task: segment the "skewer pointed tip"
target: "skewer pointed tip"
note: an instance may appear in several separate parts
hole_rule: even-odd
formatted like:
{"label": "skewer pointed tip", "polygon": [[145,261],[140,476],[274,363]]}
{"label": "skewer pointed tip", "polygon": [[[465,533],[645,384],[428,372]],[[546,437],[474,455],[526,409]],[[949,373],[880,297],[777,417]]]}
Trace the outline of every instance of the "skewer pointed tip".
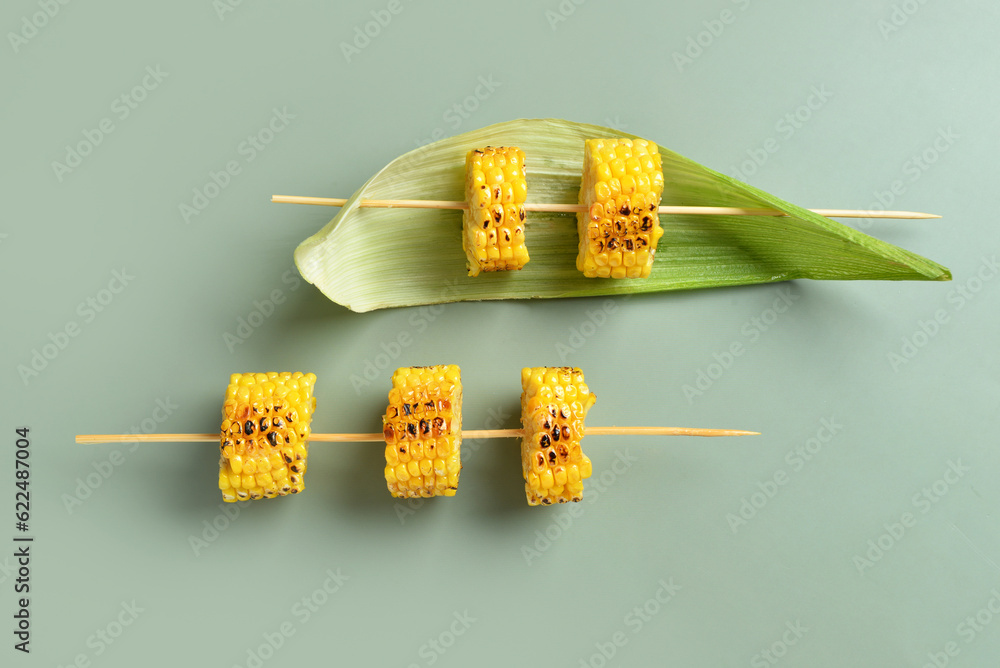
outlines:
{"label": "skewer pointed tip", "polygon": [[710,436],[748,436],[761,435],[760,432],[740,430],[702,430],[709,433],[697,433],[691,435]]}

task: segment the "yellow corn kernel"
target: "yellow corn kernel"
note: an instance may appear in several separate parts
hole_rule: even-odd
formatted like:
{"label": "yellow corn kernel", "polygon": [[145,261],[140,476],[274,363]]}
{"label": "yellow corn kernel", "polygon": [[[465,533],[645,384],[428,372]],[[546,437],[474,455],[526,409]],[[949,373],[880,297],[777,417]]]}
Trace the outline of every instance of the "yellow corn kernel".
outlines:
{"label": "yellow corn kernel", "polygon": [[595,401],[595,396],[588,390],[581,369],[566,367],[537,367],[522,369],[521,419],[524,430],[521,453],[526,495],[529,505],[547,505],[581,500],[583,489],[581,480],[591,476],[591,462],[580,449],[586,413]]}
{"label": "yellow corn kernel", "polygon": [[389,404],[383,419],[383,434],[386,441],[386,483],[391,494],[398,498],[430,497],[439,495],[452,496],[456,492],[461,464],[461,407],[462,397],[460,371],[456,365],[441,365],[429,367],[406,367],[398,369],[392,376],[393,389],[389,393]]}
{"label": "yellow corn kernel", "polygon": [[663,190],[662,164],[657,145],[651,142],[623,139],[591,139],[585,141],[583,175],[579,201],[587,209],[577,214],[579,242],[577,269],[588,277],[636,278],[649,277],[658,241],[663,233],[658,216],[658,210]]}
{"label": "yellow corn kernel", "polygon": [[226,502],[249,499],[268,498],[297,493],[303,490],[311,419],[316,406],[312,391],[317,377],[312,374],[271,372],[232,374],[226,392],[220,436],[220,464],[219,487]]}
{"label": "yellow corn kernel", "polygon": [[520,270],[530,259],[524,242],[524,221],[526,216],[523,205],[527,196],[523,151],[516,147],[487,147],[471,150],[466,156],[466,201],[470,204],[463,216],[463,248],[468,259],[469,275],[476,276],[482,271]]}

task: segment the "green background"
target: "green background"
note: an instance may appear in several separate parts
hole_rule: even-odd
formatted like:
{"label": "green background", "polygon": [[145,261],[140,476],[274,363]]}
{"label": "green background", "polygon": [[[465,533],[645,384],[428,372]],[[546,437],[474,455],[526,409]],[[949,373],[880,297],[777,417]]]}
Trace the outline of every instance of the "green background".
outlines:
{"label": "green background", "polygon": [[[16,0],[0,9],[4,214],[0,221],[3,321],[0,451],[6,538],[13,537],[14,427],[31,428],[32,653],[13,651],[13,547],[2,550],[4,665],[247,666],[276,632],[289,635],[260,665],[869,666],[994,665],[1000,655],[1000,539],[996,530],[998,369],[995,197],[998,173],[997,4],[985,0],[818,3],[784,0],[690,3],[373,2],[332,4],[244,0],[223,13],[213,2],[59,4]],[[270,194],[347,196],[384,164],[439,132],[449,135],[516,117],[558,117],[620,127],[735,176],[801,205],[863,208],[893,198],[891,207],[942,213],[943,221],[873,221],[864,231],[937,260],[954,271],[953,283],[809,282],[618,298],[602,326],[583,327],[606,299],[460,304],[353,314],[294,278],[292,250],[333,216],[330,210],[268,203]],[[395,365],[457,363],[463,368],[466,426],[516,426],[520,367],[565,363],[582,367],[597,399],[589,424],[653,424],[754,429],[763,436],[738,439],[592,437],[584,442],[596,471],[578,510],[525,506],[515,442],[466,443],[460,494],[414,509],[387,496],[380,447],[360,444],[314,446],[303,496],[245,505],[232,521],[221,514],[215,449],[207,444],[74,445],[76,433],[214,431],[230,372],[300,370],[318,374],[316,431],[375,431]],[[181,212],[231,160],[240,170],[187,222]],[[226,339],[277,290],[281,302],[238,344]],[[242,144],[270,124],[275,109],[295,116],[259,151]],[[101,140],[69,173],[52,167],[88,134]],[[374,20],[389,21],[349,60],[341,48]],[[46,349],[52,355],[36,376],[18,372]],[[121,270],[133,277],[118,294],[105,290]],[[350,578],[327,595],[328,571]],[[782,313],[771,310],[782,294],[792,305]],[[495,88],[475,98],[480,76]]]}

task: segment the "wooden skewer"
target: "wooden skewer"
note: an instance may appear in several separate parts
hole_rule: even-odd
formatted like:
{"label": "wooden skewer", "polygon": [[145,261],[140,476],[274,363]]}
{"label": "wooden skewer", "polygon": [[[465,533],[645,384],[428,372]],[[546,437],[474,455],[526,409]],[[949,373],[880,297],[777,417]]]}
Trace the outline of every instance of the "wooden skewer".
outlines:
{"label": "wooden skewer", "polygon": [[[768,216],[780,217],[788,215],[776,210],[763,208],[710,207],[692,206],[659,206],[658,213],[668,215],[723,215]],[[453,209],[457,210],[468,209],[468,204],[463,201],[429,200],[389,200],[365,199],[360,201],[359,207],[374,208]],[[912,219],[934,219],[942,216],[918,212],[835,209],[809,209],[815,213],[828,217],[855,218]],[[344,206],[348,200],[341,198],[329,198],[275,195],[270,200],[275,203],[285,203],[330,206]],[[525,211],[578,213],[584,211],[585,206],[577,204],[543,203],[525,203]]]}
{"label": "wooden skewer", "polygon": [[[730,436],[759,435],[759,432],[736,430],[692,428],[658,427],[613,427],[586,427],[586,435],[670,435],[710,437]],[[76,435],[76,442],[82,444],[150,442],[160,443],[167,442],[218,442],[221,436],[217,433],[209,434],[126,434],[104,435]],[[315,434],[310,435],[309,441],[320,442],[376,442],[385,440],[382,433]],[[461,435],[466,439],[519,438],[524,435],[523,429],[493,429],[491,430],[464,430]]]}

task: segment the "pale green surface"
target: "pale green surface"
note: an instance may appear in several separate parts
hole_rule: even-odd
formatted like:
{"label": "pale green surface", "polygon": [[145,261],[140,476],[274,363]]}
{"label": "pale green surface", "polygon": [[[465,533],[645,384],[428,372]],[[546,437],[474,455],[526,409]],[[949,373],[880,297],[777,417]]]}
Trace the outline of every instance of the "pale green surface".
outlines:
{"label": "pale green surface", "polygon": [[[220,22],[210,2],[68,4],[18,52],[1,47],[5,214],[0,221],[4,311],[2,406],[4,541],[12,534],[13,427],[28,424],[33,434],[33,654],[15,656],[8,631],[2,665],[67,666],[81,653],[96,666],[247,665],[248,652],[287,621],[295,632],[265,665],[429,666],[422,644],[448,630],[457,611],[477,619],[434,666],[581,665],[620,630],[628,638],[609,666],[750,666],[797,621],[807,630],[777,666],[922,666],[954,640],[952,666],[988,666],[1000,659],[1000,618],[971,633],[959,625],[989,604],[1000,579],[997,511],[998,285],[989,266],[1000,242],[994,219],[1000,98],[995,84],[997,6],[984,0],[928,3],[885,40],[877,22],[891,17],[893,2],[635,3],[586,2],[553,32],[544,14],[558,3],[411,3],[349,64],[337,46],[386,3],[319,9],[319,3],[245,1]],[[330,210],[269,204],[273,193],[347,196],[383,165],[440,129],[450,134],[517,117],[557,117],[620,126],[728,174],[772,136],[779,148],[748,181],[804,207],[867,207],[901,179],[893,207],[941,213],[944,221],[873,223],[864,231],[940,262],[954,271],[954,283],[800,282],[618,299],[614,313],[565,361],[583,367],[598,399],[589,422],[747,428],[765,432],[754,439],[589,439],[596,474],[609,473],[619,451],[639,460],[596,498],[542,556],[528,564],[521,552],[567,510],[524,506],[513,442],[468,446],[459,495],[426,505],[402,524],[383,484],[377,446],[315,446],[304,495],[250,506],[197,557],[188,542],[219,514],[214,449],[203,444],[140,447],[70,515],[61,500],[116,448],[73,445],[74,433],[128,431],[168,398],[179,406],[157,431],[214,430],[228,374],[237,370],[311,370],[319,376],[316,431],[376,429],[390,378],[385,370],[356,393],[348,381],[404,332],[413,339],[391,365],[449,362],[463,366],[468,426],[486,426],[492,410],[515,426],[520,366],[562,363],[558,352],[605,299],[456,304],[441,308],[349,313],[288,273],[295,245],[328,222]],[[107,116],[116,128],[78,168],[58,183],[50,164]],[[82,329],[37,378],[24,385],[16,369],[72,320]],[[177,209],[232,159],[242,172],[188,225]],[[286,301],[232,353],[222,338],[275,289]],[[736,20],[680,73],[671,57],[727,8]],[[874,566],[860,574],[852,561],[907,511],[917,520]],[[170,75],[125,120],[110,105],[157,64]],[[735,535],[725,519],[780,470],[788,481]],[[305,623],[292,607],[338,568],[352,579]],[[134,600],[145,612],[99,657],[87,639]],[[251,163],[239,143],[268,124],[275,106],[296,116]],[[123,267],[136,278],[91,322],[78,309]],[[501,84],[457,129],[443,114],[475,90],[479,75]],[[744,350],[701,397],[688,401],[683,390],[737,342]],[[830,417],[844,428],[798,471],[785,455],[808,442]],[[834,93],[791,137],[775,125],[806,102],[814,85]],[[894,368],[888,357],[938,314],[946,321],[911,360]],[[630,615],[670,579],[683,589],[638,631]],[[911,160],[950,128],[959,137],[927,171],[910,172]],[[970,467],[933,505],[916,498],[943,476],[951,461]],[[19,0],[0,9],[5,34],[39,6]],[[13,614],[11,579],[2,560],[3,617]],[[774,319],[770,310],[783,293],[793,305]],[[583,64],[588,46],[600,47],[599,63]],[[502,59],[489,53],[489,44],[514,47]]]}

